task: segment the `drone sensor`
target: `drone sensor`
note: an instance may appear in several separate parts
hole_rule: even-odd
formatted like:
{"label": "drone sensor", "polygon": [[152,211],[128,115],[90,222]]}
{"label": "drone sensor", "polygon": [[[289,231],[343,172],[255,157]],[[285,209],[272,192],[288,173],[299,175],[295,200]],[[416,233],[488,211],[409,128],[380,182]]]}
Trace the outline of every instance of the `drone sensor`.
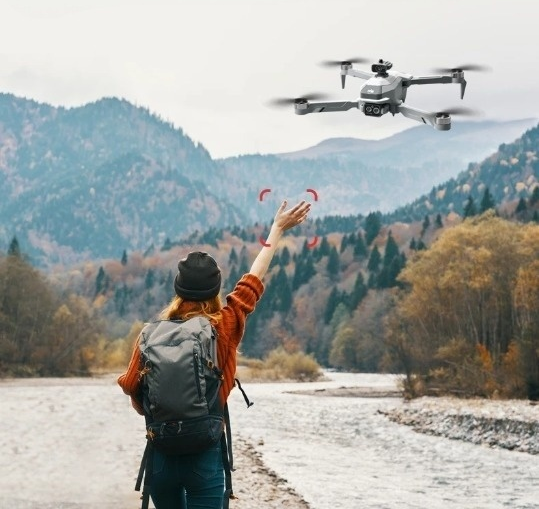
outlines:
{"label": "drone sensor", "polygon": [[379,117],[383,115],[389,111],[389,104],[364,103],[363,108],[365,115]]}

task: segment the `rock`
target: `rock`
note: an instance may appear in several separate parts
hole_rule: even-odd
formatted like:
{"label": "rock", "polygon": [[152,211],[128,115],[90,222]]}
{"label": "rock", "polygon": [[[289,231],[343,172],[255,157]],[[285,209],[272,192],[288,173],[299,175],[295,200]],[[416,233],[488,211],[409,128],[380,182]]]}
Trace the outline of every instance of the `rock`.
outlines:
{"label": "rock", "polygon": [[386,411],[379,411],[392,421],[410,426],[417,432],[480,444],[533,454],[539,454],[539,412],[536,406],[525,401],[461,400],[453,398],[432,398],[424,397]]}

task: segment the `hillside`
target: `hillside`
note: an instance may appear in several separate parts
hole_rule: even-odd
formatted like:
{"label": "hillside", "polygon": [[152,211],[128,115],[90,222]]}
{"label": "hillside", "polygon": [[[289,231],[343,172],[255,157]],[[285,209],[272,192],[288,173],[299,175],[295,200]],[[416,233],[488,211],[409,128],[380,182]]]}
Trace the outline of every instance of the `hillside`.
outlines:
{"label": "hillside", "polygon": [[210,190],[200,180],[201,176],[216,174],[216,164],[202,146],[194,144],[183,132],[145,110],[122,100],[106,99],[78,108],[57,108],[3,94],[0,98],[0,162],[2,201],[0,205],[0,238],[6,242],[15,234],[31,252],[47,262],[70,261],[86,258],[115,256],[124,249],[145,249],[153,243],[163,243],[166,238],[214,226],[230,225],[246,219],[239,209]]}
{"label": "hillside", "polygon": [[399,208],[392,213],[387,215],[386,221],[411,221],[418,220],[429,214],[439,214],[446,215],[452,213],[462,215],[467,202],[471,198],[478,209],[487,188],[496,204],[517,202],[521,199],[529,199],[539,184],[539,126],[528,130],[520,137],[512,143],[501,144],[496,152],[481,162],[469,164],[467,169],[448,181],[433,187],[429,194],[425,194],[404,207]]}
{"label": "hillside", "polygon": [[[328,216],[316,219],[286,237],[271,269],[264,300],[249,323],[244,349],[247,354],[258,355],[286,340],[315,355],[320,362],[328,363],[332,343],[338,324],[348,317],[353,317],[354,323],[361,323],[362,331],[369,331],[365,357],[358,363],[362,370],[378,369],[382,354],[379,345],[374,344],[390,305],[392,289],[398,286],[399,273],[416,253],[426,249],[442,235],[462,222],[462,215],[453,210],[444,213],[430,209],[414,220],[404,221],[377,213],[371,213],[366,216]],[[178,259],[194,248],[208,251],[215,256],[223,271],[223,291],[229,291],[239,276],[248,269],[260,247],[258,239],[266,234],[267,222],[253,226],[213,229],[191,235],[188,239],[174,238],[167,245],[146,253],[128,252],[126,260],[115,259],[74,267],[68,272],[64,266],[55,268],[54,277],[63,288],[69,287],[95,301],[104,314],[114,318],[115,327],[123,331],[137,318],[153,316],[171,296],[171,283]],[[497,201],[490,205],[513,221],[539,220],[539,203],[538,166],[533,156],[539,149],[539,127],[530,130],[513,143],[501,145],[499,152],[477,165],[478,170],[467,175],[469,188],[480,190],[490,186]],[[519,189],[527,215],[517,211],[517,195],[508,191],[499,196],[500,182],[504,189]],[[306,242],[318,235],[318,242],[311,249]],[[527,154],[521,166],[515,160],[523,154]],[[264,342],[256,340],[263,335]]]}
{"label": "hillside", "polygon": [[[233,226],[266,223],[271,219],[276,202],[282,199],[313,198],[307,189],[315,190],[318,198],[313,207],[313,217],[357,217],[373,210],[391,211],[399,204],[404,204],[460,170],[476,157],[489,155],[503,141],[512,141],[532,120],[498,123],[457,123],[449,133],[434,133],[419,126],[384,140],[328,140],[320,144],[325,149],[317,154],[315,149],[287,155],[248,155],[214,161],[202,145],[194,143],[182,130],[142,108],[120,99],[108,98],[77,108],[59,108],[0,93],[0,189],[3,199],[0,205],[0,244],[6,247],[15,235],[36,264],[71,263],[82,260],[120,257],[123,251],[141,251],[170,244],[169,240],[188,239],[190,235]],[[271,189],[262,202],[258,197],[262,189]]]}

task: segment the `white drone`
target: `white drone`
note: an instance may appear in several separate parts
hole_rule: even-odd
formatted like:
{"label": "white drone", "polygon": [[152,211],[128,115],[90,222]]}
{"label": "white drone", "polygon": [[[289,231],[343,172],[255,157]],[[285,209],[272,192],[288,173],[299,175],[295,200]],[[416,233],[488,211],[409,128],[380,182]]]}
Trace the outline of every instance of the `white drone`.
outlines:
{"label": "white drone", "polygon": [[453,108],[449,110],[434,112],[424,111],[404,104],[408,89],[410,85],[460,83],[461,99],[463,99],[467,82],[464,77],[464,70],[487,70],[483,66],[469,65],[454,68],[437,70],[443,74],[424,76],[415,76],[391,70],[393,63],[381,59],[371,66],[371,72],[353,68],[353,63],[365,63],[364,59],[355,58],[344,61],[326,61],[321,64],[325,66],[340,66],[341,82],[344,90],[347,75],[367,80],[361,88],[360,97],[354,101],[319,101],[325,98],[318,94],[312,94],[293,99],[278,99],[271,102],[278,106],[293,104],[297,115],[304,115],[310,113],[315,113],[345,111],[356,108],[368,116],[379,117],[389,112],[393,115],[400,113],[406,117],[432,126],[436,129],[444,131],[451,129],[451,114],[470,115],[474,111],[464,108]]}

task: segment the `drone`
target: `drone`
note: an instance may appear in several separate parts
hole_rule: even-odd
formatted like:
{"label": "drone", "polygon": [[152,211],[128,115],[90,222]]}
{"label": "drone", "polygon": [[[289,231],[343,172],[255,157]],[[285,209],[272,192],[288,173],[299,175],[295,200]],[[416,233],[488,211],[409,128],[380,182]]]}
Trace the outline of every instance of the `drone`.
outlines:
{"label": "drone", "polygon": [[388,113],[394,115],[399,113],[406,117],[425,124],[429,124],[437,130],[446,131],[451,128],[451,115],[470,115],[474,112],[466,108],[453,108],[449,110],[435,112],[422,110],[404,104],[409,87],[413,85],[436,84],[460,84],[460,94],[463,99],[467,83],[464,74],[464,70],[486,70],[484,66],[470,65],[436,70],[441,74],[424,76],[415,76],[391,70],[394,65],[389,61],[381,59],[376,63],[372,64],[370,72],[354,68],[353,63],[365,63],[365,59],[356,58],[343,61],[326,61],[321,64],[325,66],[340,66],[341,84],[345,89],[346,77],[350,76],[367,80],[361,88],[360,97],[354,101],[324,101],[325,97],[318,94],[312,94],[293,99],[278,99],[273,101],[273,105],[282,105],[293,104],[296,114],[301,115],[316,113],[346,111],[356,107],[367,116],[374,117],[380,117]]}

